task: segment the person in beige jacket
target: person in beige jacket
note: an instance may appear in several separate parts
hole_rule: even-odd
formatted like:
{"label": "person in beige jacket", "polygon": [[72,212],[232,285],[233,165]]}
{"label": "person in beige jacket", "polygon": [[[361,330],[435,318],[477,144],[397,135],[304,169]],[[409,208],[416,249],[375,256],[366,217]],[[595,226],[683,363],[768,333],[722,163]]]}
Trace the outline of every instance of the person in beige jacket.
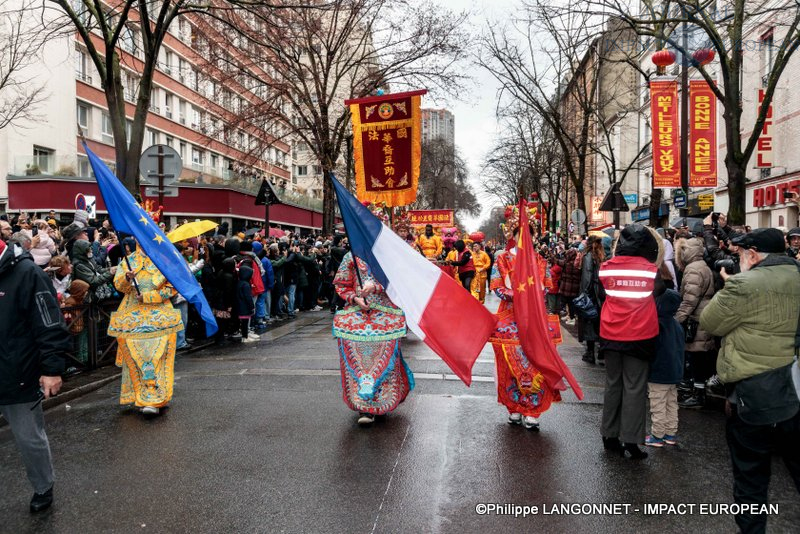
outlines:
{"label": "person in beige jacket", "polygon": [[[691,330],[690,323],[698,324],[700,315],[714,295],[714,278],[711,270],[704,260],[704,242],[700,237],[679,240],[676,249],[676,263],[683,273],[680,290],[681,302],[675,317],[686,328]],[[686,358],[689,363],[694,384],[693,394],[679,404],[684,408],[701,408],[705,402],[705,383],[714,373],[716,362],[715,342],[712,335],[698,326],[693,339],[686,342]]]}

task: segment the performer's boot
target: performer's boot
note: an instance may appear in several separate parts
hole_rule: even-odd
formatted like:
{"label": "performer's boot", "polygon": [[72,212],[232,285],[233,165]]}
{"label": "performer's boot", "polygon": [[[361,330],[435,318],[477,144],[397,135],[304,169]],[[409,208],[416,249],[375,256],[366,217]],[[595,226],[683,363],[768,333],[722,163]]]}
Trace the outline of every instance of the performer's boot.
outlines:
{"label": "performer's boot", "polygon": [[508,423],[511,424],[521,424],[522,422],[522,417],[520,413],[519,413],[514,412],[509,414],[508,419]]}

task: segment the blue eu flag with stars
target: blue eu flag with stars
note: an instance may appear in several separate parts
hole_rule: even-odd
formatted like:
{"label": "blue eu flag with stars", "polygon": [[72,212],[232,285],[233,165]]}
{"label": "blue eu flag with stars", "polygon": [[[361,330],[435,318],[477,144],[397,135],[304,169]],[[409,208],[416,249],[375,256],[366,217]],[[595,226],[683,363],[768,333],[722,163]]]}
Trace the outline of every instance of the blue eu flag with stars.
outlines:
{"label": "blue eu flag with stars", "polygon": [[205,297],[199,284],[190,270],[186,261],[157,225],[103,162],[84,144],[84,148],[88,157],[113,226],[117,231],[126,233],[135,237],[139,246],[177,291],[189,302],[193,304],[206,324],[206,333],[210,338],[217,330],[217,324],[211,308]]}

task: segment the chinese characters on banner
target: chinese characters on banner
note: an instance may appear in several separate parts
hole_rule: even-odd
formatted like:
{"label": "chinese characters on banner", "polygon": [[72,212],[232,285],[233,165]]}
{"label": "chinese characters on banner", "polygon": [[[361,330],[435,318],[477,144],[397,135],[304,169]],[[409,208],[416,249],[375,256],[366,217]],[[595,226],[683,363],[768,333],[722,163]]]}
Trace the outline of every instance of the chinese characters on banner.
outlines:
{"label": "chinese characters on banner", "polygon": [[[772,104],[770,102],[760,136],[757,142],[756,155],[756,168],[770,168],[773,166],[772,161],[772,140],[773,112]],[[758,89],[758,104],[757,113],[760,112],[765,94],[764,89]]]}
{"label": "chinese characters on banner", "polygon": [[650,81],[650,87],[652,134],[653,156],[653,188],[681,188],[680,165],[680,152],[678,114],[678,90],[677,81]]}
{"label": "chinese characters on banner", "polygon": [[347,100],[344,103],[350,107],[354,135],[353,146],[358,200],[375,203],[384,202],[388,207],[407,205],[416,201],[421,152],[421,124],[420,101],[426,90],[409,92]]}
{"label": "chinese characters on banner", "polygon": [[690,118],[689,122],[690,134],[689,187],[717,187],[716,114],[716,97],[705,80],[690,80],[689,102]]}
{"label": "chinese characters on banner", "polygon": [[453,210],[411,210],[408,212],[412,227],[423,227],[429,224],[435,228],[440,227],[454,227],[454,214]]}

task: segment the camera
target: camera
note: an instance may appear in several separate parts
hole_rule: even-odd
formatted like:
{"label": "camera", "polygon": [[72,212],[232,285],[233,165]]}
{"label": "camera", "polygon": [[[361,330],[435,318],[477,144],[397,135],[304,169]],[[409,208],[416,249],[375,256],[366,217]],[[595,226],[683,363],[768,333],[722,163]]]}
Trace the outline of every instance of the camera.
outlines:
{"label": "camera", "polygon": [[711,214],[712,226],[715,229],[719,228],[719,221],[720,213],[718,212],[714,212]]}
{"label": "camera", "polygon": [[723,267],[728,274],[736,274],[740,272],[738,259],[733,258],[729,258],[717,260],[714,263],[714,269],[719,273]]}

